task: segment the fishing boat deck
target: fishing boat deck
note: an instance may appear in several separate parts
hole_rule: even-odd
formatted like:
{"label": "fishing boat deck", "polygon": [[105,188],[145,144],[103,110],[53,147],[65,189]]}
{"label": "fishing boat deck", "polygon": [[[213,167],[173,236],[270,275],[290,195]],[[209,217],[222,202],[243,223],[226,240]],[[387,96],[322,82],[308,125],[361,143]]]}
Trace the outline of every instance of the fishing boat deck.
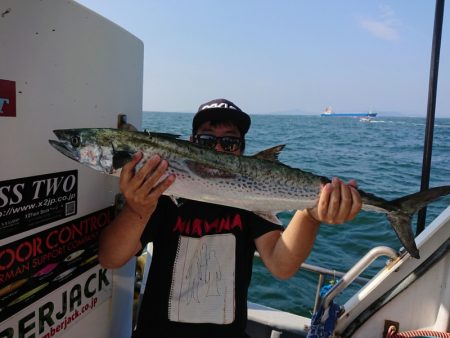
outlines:
{"label": "fishing boat deck", "polygon": [[294,338],[306,337],[310,323],[310,319],[305,317],[282,311],[255,303],[248,302],[248,316],[247,333],[252,337],[271,337]]}

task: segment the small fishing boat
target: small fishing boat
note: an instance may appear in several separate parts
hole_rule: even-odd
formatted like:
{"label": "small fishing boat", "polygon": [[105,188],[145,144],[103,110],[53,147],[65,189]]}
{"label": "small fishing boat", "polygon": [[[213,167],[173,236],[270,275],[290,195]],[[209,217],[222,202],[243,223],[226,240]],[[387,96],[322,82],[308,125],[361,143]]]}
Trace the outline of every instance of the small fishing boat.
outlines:
{"label": "small fishing boat", "polygon": [[365,117],[363,117],[359,118],[359,120],[360,122],[369,123],[373,121],[373,118],[369,116]]}
{"label": "small fishing boat", "polygon": [[327,106],[321,114],[321,116],[329,116],[334,114],[334,113],[331,106]]}

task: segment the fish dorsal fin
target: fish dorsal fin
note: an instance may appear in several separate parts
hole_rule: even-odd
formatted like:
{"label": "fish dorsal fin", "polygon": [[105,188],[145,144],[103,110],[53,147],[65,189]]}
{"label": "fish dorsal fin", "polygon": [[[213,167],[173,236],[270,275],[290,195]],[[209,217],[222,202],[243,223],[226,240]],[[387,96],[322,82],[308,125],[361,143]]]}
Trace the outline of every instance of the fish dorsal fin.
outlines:
{"label": "fish dorsal fin", "polygon": [[158,136],[162,137],[178,139],[180,136],[180,135],[169,133],[151,132],[145,129],[144,132],[145,133],[150,136],[155,135],[153,136]]}
{"label": "fish dorsal fin", "polygon": [[285,145],[278,145],[261,151],[252,156],[259,159],[263,159],[274,162],[278,162],[278,157],[281,151],[284,149]]}

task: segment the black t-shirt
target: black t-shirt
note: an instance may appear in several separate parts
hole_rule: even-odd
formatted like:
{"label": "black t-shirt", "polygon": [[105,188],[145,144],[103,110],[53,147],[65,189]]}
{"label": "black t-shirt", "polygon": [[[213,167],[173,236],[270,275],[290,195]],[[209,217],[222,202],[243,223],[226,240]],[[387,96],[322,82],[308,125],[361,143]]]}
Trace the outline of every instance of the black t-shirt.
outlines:
{"label": "black t-shirt", "polygon": [[282,227],[269,222],[248,211],[234,208],[188,200],[183,200],[181,205],[177,206],[168,197],[162,196],[159,201],[157,208],[151,218],[141,238],[142,246],[153,241],[153,252],[152,261],[134,337],[243,337],[247,319],[247,292],[251,277],[253,260],[255,250],[254,239],[270,231],[283,229]]}

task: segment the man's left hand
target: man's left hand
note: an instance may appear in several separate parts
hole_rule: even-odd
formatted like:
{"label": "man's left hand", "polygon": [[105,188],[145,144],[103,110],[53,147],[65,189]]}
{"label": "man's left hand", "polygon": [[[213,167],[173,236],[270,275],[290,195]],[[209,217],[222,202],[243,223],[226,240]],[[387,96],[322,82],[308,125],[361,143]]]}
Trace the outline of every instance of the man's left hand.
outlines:
{"label": "man's left hand", "polygon": [[331,182],[322,187],[321,193],[317,205],[309,210],[312,217],[321,222],[331,224],[341,224],[352,220],[358,213],[361,209],[362,205],[361,197],[357,189],[356,181],[352,180],[347,184],[335,177]]}

